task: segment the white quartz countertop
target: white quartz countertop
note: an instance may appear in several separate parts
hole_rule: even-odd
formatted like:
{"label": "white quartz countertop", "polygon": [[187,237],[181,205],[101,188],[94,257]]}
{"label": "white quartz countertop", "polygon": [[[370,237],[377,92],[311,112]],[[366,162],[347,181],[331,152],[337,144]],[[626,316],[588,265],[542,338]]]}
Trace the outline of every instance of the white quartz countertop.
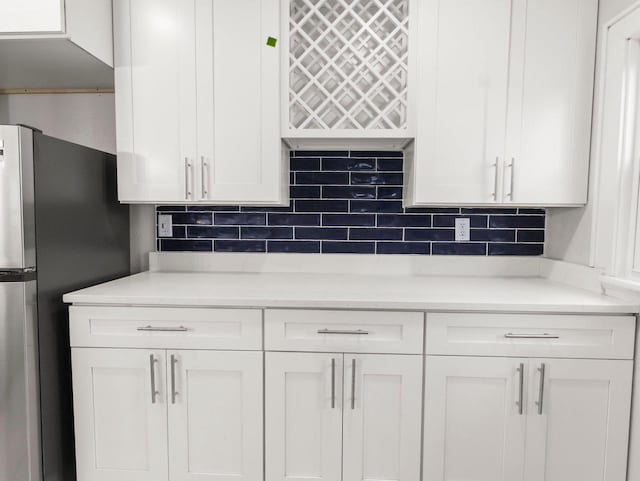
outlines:
{"label": "white quartz countertop", "polygon": [[64,295],[66,303],[101,305],[173,306],[283,308],[304,308],[387,309],[437,311],[492,311],[582,313],[638,313],[640,308],[637,304],[597,294],[539,277],[409,276],[390,275],[386,276],[306,273],[195,273],[147,272]]}

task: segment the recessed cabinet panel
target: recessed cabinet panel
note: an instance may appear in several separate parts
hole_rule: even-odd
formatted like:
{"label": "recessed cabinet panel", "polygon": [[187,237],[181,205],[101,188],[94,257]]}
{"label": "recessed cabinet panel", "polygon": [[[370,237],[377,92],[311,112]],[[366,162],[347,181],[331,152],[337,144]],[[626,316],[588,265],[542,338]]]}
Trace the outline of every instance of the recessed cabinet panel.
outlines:
{"label": "recessed cabinet panel", "polygon": [[63,18],[64,4],[63,0],[3,0],[0,4],[0,33],[42,33],[46,32],[55,33],[64,31],[64,22]]}
{"label": "recessed cabinet panel", "polygon": [[514,21],[516,25],[511,58],[511,81],[507,155],[504,181],[506,202],[529,204],[586,204],[587,195],[596,35],[598,0],[519,0],[514,3]]}
{"label": "recessed cabinet panel", "polygon": [[118,123],[122,123],[118,130],[118,165],[119,197],[122,202],[132,201],[167,202],[181,200],[186,201],[193,197],[193,179],[195,171],[196,140],[195,105],[196,98],[195,83],[194,4],[188,0],[116,0],[114,4],[116,55],[116,95]]}
{"label": "recessed cabinet panel", "polygon": [[169,427],[170,477],[172,481],[253,481],[262,478],[263,455],[262,428],[263,419],[262,396],[262,352],[245,352],[169,351],[167,357],[169,412]]}
{"label": "recessed cabinet panel", "polygon": [[419,107],[414,172],[416,202],[460,204],[473,204],[494,202],[498,195],[498,177],[503,161],[504,147],[511,17],[511,2],[507,0],[426,0],[420,4],[419,38],[418,103]]}
{"label": "recessed cabinet panel", "polygon": [[555,360],[531,359],[530,364],[528,416],[527,433],[526,481],[624,481],[626,477],[626,466],[631,394],[632,361]]}
{"label": "recessed cabinet panel", "polygon": [[525,399],[526,359],[444,357],[428,356],[426,360],[425,386],[424,455],[424,479],[435,481],[521,481],[523,477],[524,451],[526,416],[520,413],[520,404]]}
{"label": "recessed cabinet panel", "polygon": [[342,410],[343,354],[271,353],[266,353],[265,365],[266,461],[266,481],[307,481],[311,479],[322,481],[342,481]]}
{"label": "recessed cabinet panel", "polygon": [[419,421],[422,408],[422,378],[423,356],[345,355],[345,376],[344,431],[343,479],[347,481],[369,480],[410,481],[420,479],[420,455],[421,427]]}
{"label": "recessed cabinet panel", "polygon": [[78,479],[85,481],[112,481],[116,479],[124,481],[160,481],[168,479],[167,449],[166,394],[162,381],[164,374],[164,351],[100,349],[73,349],[73,366],[75,427]]}

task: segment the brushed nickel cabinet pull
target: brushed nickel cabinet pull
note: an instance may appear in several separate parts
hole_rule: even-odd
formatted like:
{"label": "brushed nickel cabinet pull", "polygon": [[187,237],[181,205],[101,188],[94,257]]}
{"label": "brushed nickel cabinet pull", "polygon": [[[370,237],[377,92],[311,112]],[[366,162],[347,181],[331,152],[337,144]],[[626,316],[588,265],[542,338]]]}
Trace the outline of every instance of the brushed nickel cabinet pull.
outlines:
{"label": "brushed nickel cabinet pull", "polygon": [[335,357],[333,360],[332,358],[331,369],[331,408],[335,410],[336,404],[336,384],[335,386],[336,378],[336,362]]}
{"label": "brushed nickel cabinet pull", "polygon": [[560,336],[546,333],[540,334],[520,334],[508,333],[504,335],[504,338],[511,339],[542,339],[540,340],[549,339],[560,339]]}
{"label": "brushed nickel cabinet pull", "polygon": [[[209,167],[207,161],[205,160],[205,156],[201,156],[201,177],[202,199],[204,200],[208,199],[208,186],[209,176],[208,171],[209,173]],[[205,172],[208,174],[205,176]]]}
{"label": "brushed nickel cabinet pull", "polygon": [[514,195],[515,185],[514,183],[515,179],[515,159],[513,156],[511,160],[510,171],[510,180],[511,184],[510,187],[510,191],[508,195],[511,201],[515,200],[514,199]]}
{"label": "brushed nickel cabinet pull", "polygon": [[176,398],[179,393],[176,390],[176,379],[175,368],[178,361],[177,360],[175,356],[176,355],[171,355],[171,388],[172,404],[176,404]]}
{"label": "brushed nickel cabinet pull", "polygon": [[343,334],[344,335],[368,335],[371,334],[367,331],[365,331],[360,329],[356,330],[339,330],[325,329],[321,329],[317,331],[318,334],[337,335]]}
{"label": "brushed nickel cabinet pull", "polygon": [[150,356],[150,371],[151,393],[151,398],[152,404],[156,404],[157,398],[159,392],[156,387],[155,365],[158,361],[152,353]]}
{"label": "brushed nickel cabinet pull", "polygon": [[148,332],[187,332],[190,330],[184,326],[176,327],[154,327],[150,325],[146,326],[137,328],[137,331]]}
{"label": "brushed nickel cabinet pull", "polygon": [[546,364],[543,362],[538,370],[540,374],[540,383],[539,388],[538,399],[536,403],[538,407],[538,416],[543,414],[544,390],[545,380],[546,368]]}
{"label": "brushed nickel cabinet pull", "polygon": [[519,415],[523,415],[524,409],[524,363],[520,363],[517,370],[519,374],[519,398],[517,403]]}
{"label": "brushed nickel cabinet pull", "polygon": [[495,169],[494,182],[494,190],[492,194],[492,196],[497,202],[498,198],[498,177],[499,161],[499,157],[496,157],[495,165],[494,163],[493,165]]}
{"label": "brushed nickel cabinet pull", "polygon": [[351,388],[352,392],[351,401],[351,409],[353,410],[355,409],[356,389],[356,360],[354,357],[352,360],[352,371]]}
{"label": "brushed nickel cabinet pull", "polygon": [[189,157],[185,157],[185,194],[186,200],[190,200],[192,196],[192,193],[190,177],[191,164],[188,158]]}

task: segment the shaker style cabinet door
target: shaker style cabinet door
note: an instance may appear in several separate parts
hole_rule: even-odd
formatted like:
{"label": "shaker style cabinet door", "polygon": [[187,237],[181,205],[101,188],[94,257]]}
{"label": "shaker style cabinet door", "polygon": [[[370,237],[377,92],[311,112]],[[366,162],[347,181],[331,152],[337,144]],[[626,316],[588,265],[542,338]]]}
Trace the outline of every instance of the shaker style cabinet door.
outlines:
{"label": "shaker style cabinet door", "polygon": [[500,198],[499,179],[503,164],[507,99],[511,21],[511,0],[425,0],[419,3],[418,14],[419,43],[416,50],[419,59],[418,80],[418,116],[413,179],[414,202],[433,204],[483,204],[496,202]]}
{"label": "shaker style cabinet door", "polygon": [[79,349],[72,350],[77,469],[79,481],[168,481],[167,424],[167,399],[165,387],[165,351],[102,349]]}
{"label": "shaker style cabinet door", "polygon": [[584,204],[587,200],[587,193],[590,147],[594,70],[596,43],[598,0],[514,0],[514,33],[512,43],[507,146],[507,152],[504,169],[504,202],[545,205],[562,204]]}
{"label": "shaker style cabinet door", "polygon": [[64,0],[3,0],[0,4],[0,34],[21,33],[54,33],[63,32],[65,28],[63,16],[64,8]]}
{"label": "shaker style cabinet door", "polygon": [[345,354],[344,399],[344,427],[343,481],[381,480],[398,481],[420,481],[422,393],[423,356],[351,355]]}
{"label": "shaker style cabinet door", "polygon": [[263,352],[197,351],[168,351],[167,356],[167,383],[170,468],[170,481],[255,481],[263,478]]}
{"label": "shaker style cabinet door", "polygon": [[528,416],[526,446],[526,472],[525,481],[625,481],[626,474],[632,375],[632,361],[532,359],[530,363]]}
{"label": "shaker style cabinet door", "polygon": [[266,471],[265,481],[342,481],[342,412],[343,354],[278,353],[267,352],[265,360]]}
{"label": "shaker style cabinet door", "polygon": [[[195,0],[195,25],[198,104],[197,108],[198,162],[197,200],[220,203],[277,203],[284,199],[285,165],[280,130],[280,0]],[[277,40],[275,47],[267,44],[269,36]]]}
{"label": "shaker style cabinet door", "polygon": [[527,360],[512,358],[475,358],[426,356],[426,366],[423,479],[433,481],[523,481],[526,416],[526,392]]}
{"label": "shaker style cabinet door", "polygon": [[195,199],[196,140],[195,15],[193,0],[114,0],[115,77],[119,199],[123,202],[184,202]]}

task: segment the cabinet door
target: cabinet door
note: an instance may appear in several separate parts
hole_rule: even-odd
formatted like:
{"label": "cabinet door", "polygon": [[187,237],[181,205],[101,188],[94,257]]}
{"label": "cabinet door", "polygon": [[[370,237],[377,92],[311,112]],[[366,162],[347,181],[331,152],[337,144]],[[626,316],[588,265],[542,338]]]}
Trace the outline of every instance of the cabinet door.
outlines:
{"label": "cabinet door", "polygon": [[598,8],[598,0],[515,0],[510,82],[507,159],[505,170],[504,202],[542,205],[587,203],[587,195],[594,71]]}
{"label": "cabinet door", "polygon": [[511,0],[424,0],[419,7],[418,86],[419,117],[415,153],[415,202],[421,204],[479,204],[492,203],[499,199],[498,183],[504,152],[511,14]]}
{"label": "cabinet door", "polygon": [[424,446],[424,479],[431,481],[517,481],[523,479],[525,429],[526,425],[525,406],[520,411],[520,404],[526,397],[527,361],[522,359],[500,358],[480,358],[427,356],[426,363]]}
{"label": "cabinet door", "polygon": [[195,45],[194,41],[195,15],[193,0],[114,0],[115,74],[119,197],[122,202],[183,202],[195,199],[196,139]]}
{"label": "cabinet door", "polygon": [[167,451],[167,408],[164,384],[165,372],[164,351],[101,349],[79,349],[72,349],[73,384],[77,467],[79,481],[160,481],[168,479]]}
{"label": "cabinet door", "polygon": [[169,426],[170,477],[172,481],[255,481],[263,478],[263,352],[172,351],[167,354]]}
{"label": "cabinet door", "polygon": [[280,21],[280,0],[196,0],[196,47],[198,103],[197,114],[198,132],[199,200],[220,203],[277,203],[282,201],[283,184],[285,171],[280,133],[280,48],[267,45],[268,36],[279,39]]}
{"label": "cabinet door", "polygon": [[7,33],[55,33],[64,31],[64,21],[63,16],[64,8],[64,4],[62,0],[3,0],[0,4],[0,34]]}
{"label": "cabinet door", "polygon": [[422,380],[423,356],[345,355],[344,435],[343,481],[379,480],[400,481],[420,481],[420,458],[422,403]]}
{"label": "cabinet door", "polygon": [[342,481],[342,374],[343,354],[271,353],[266,353],[265,367],[266,459],[266,481]]}
{"label": "cabinet door", "polygon": [[530,360],[530,388],[526,447],[526,481],[625,481],[626,473],[632,374],[632,361],[572,360],[542,360]]}

